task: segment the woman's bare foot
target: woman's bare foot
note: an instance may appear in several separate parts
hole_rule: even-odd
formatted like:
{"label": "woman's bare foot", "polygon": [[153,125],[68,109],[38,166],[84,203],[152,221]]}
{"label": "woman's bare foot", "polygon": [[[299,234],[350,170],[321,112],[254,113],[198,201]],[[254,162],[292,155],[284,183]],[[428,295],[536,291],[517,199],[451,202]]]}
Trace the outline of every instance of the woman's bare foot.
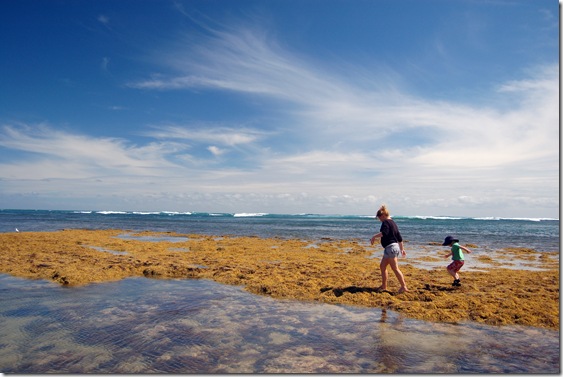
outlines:
{"label": "woman's bare foot", "polygon": [[386,287],[381,286],[375,289],[377,290],[374,291],[378,292],[381,292],[386,290],[388,288]]}
{"label": "woman's bare foot", "polygon": [[399,293],[409,292],[409,291],[405,286],[404,288],[400,288],[398,292]]}

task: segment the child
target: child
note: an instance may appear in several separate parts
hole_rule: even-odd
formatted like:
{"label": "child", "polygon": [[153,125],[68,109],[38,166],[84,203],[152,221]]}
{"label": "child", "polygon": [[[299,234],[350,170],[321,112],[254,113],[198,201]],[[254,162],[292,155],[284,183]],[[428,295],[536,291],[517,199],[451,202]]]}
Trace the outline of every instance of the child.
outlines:
{"label": "child", "polygon": [[471,250],[463,246],[459,245],[459,240],[451,236],[447,236],[444,241],[443,246],[451,246],[451,252],[444,257],[447,258],[452,256],[453,263],[447,266],[447,270],[451,276],[455,279],[452,286],[461,286],[460,280],[458,272],[464,264],[464,256],[462,250],[468,252],[466,253],[471,253]]}

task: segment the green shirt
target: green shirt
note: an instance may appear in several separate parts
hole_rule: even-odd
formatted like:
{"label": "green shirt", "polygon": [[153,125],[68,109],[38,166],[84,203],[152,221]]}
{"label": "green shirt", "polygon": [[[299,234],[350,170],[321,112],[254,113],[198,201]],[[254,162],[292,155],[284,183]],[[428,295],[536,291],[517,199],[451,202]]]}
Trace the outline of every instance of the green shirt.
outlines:
{"label": "green shirt", "polygon": [[460,246],[459,243],[454,243],[451,248],[452,256],[452,260],[464,260],[464,255]]}

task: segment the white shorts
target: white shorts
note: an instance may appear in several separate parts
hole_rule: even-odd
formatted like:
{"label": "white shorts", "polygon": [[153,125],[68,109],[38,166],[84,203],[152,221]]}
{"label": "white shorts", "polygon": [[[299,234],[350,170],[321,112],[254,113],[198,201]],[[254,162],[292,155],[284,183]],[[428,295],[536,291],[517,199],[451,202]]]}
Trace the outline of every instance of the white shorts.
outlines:
{"label": "white shorts", "polygon": [[384,258],[395,258],[399,257],[400,253],[400,248],[398,243],[392,243],[385,247],[384,252]]}

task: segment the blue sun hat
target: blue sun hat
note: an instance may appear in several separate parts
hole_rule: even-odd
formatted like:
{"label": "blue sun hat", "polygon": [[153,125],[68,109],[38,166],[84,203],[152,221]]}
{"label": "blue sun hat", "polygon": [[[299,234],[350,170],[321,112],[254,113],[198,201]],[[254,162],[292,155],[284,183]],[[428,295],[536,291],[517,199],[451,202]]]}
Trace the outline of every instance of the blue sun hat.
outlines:
{"label": "blue sun hat", "polygon": [[459,242],[459,240],[451,236],[447,236],[444,241],[443,245],[441,246],[447,246],[451,244],[453,242]]}

